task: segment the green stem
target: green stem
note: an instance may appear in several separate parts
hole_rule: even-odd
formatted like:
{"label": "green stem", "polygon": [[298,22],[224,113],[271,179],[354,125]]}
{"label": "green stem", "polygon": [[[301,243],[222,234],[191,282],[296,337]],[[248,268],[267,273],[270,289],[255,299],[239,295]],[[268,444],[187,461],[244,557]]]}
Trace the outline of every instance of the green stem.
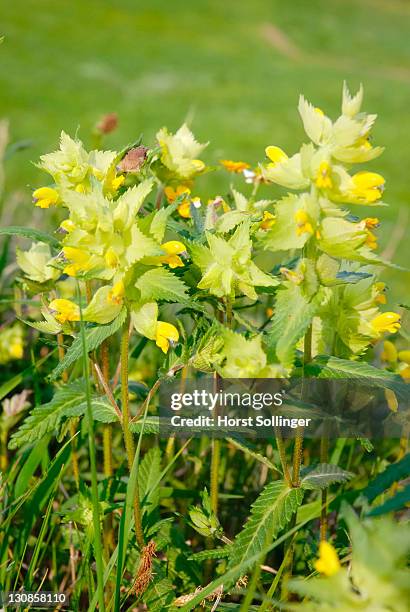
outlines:
{"label": "green stem", "polygon": [[[324,542],[327,538],[327,529],[328,525],[327,514],[327,487],[321,491],[321,498],[322,504],[320,520],[320,540]],[[329,444],[327,435],[323,435],[321,439],[320,459],[321,463],[326,463],[328,460],[328,448]]]}
{"label": "green stem", "polygon": [[261,572],[261,565],[259,562],[255,567],[255,568],[252,574],[251,580],[247,588],[246,594],[244,599],[240,608],[240,612],[246,612],[248,611],[254,597],[255,592],[260,578]]}
{"label": "green stem", "polygon": [[292,485],[292,480],[289,472],[289,468],[287,462],[285,445],[279,428],[275,428],[275,437],[277,446],[279,453],[282,469],[285,480],[289,487],[293,486]]}
{"label": "green stem", "polygon": [[[91,401],[89,362],[87,348],[84,323],[82,315],[82,310],[80,305],[80,319],[83,359],[83,365],[85,382],[86,400],[86,410],[89,432],[88,438],[89,442],[89,449],[91,473],[91,492],[93,508],[94,541],[97,578],[97,587],[99,606],[99,610],[105,612],[104,592],[103,561],[103,555],[101,534],[100,515],[98,492],[97,470],[96,463],[96,453],[94,433],[94,425]],[[80,293],[78,287],[78,301],[81,305]]]}
{"label": "green stem", "polygon": [[264,612],[269,609],[273,610],[271,601],[275,593],[277,587],[281,578],[283,572],[289,562],[289,556],[292,550],[292,546],[289,546],[287,551],[285,554],[281,564],[277,573],[274,578],[270,587],[266,595],[265,599],[262,603],[259,609],[259,612]]}
{"label": "green stem", "polygon": [[[135,451],[133,436],[130,430],[129,392],[128,385],[128,369],[129,347],[129,327],[130,319],[128,315],[123,327],[121,341],[121,391],[122,413],[123,417],[122,421],[124,440],[126,449],[128,465],[130,473],[132,469],[134,459]],[[136,479],[134,500],[133,504],[134,508],[134,513],[135,529],[138,545],[142,548],[144,544],[138,482],[138,476]]]}

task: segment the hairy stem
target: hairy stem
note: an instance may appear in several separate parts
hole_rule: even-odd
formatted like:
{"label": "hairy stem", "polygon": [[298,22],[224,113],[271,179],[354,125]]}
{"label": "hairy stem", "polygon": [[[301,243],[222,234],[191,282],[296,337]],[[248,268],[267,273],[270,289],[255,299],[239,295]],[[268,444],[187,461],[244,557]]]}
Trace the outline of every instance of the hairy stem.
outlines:
{"label": "hairy stem", "polygon": [[[122,420],[123,432],[129,470],[131,473],[135,452],[135,447],[132,433],[129,426],[130,424],[129,399],[128,376],[129,340],[129,315],[123,325],[121,341],[121,386]],[[135,531],[138,544],[142,548],[144,544],[138,482],[137,476],[135,487],[135,492],[133,504],[134,510]]]}
{"label": "hairy stem", "polygon": [[[323,541],[327,539],[327,528],[328,524],[327,515],[327,488],[322,490],[321,495],[322,506],[320,520],[320,540]],[[328,438],[325,434],[321,439],[320,459],[321,463],[326,463],[328,459]]]}
{"label": "hairy stem", "polygon": [[[76,420],[70,419],[69,429],[70,435],[72,439],[71,444],[71,458],[72,462],[73,474],[77,489],[79,488],[80,477],[78,457],[77,453],[76,426]],[[59,360],[62,361],[65,355],[65,352],[63,344],[63,333],[58,333],[57,338],[58,352]],[[68,383],[68,372],[65,370],[63,370],[62,375],[62,379],[64,383]]]}

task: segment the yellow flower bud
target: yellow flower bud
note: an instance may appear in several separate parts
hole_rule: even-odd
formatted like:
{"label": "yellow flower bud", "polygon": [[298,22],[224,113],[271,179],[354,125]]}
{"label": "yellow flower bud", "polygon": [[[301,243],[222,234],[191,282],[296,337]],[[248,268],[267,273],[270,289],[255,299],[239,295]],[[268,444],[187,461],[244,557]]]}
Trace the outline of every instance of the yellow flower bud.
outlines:
{"label": "yellow flower bud", "polygon": [[116,253],[112,247],[109,247],[105,254],[105,261],[107,265],[111,268],[113,268],[117,267],[119,263],[119,259]]}
{"label": "yellow flower bud", "polygon": [[237,161],[237,162],[230,160],[220,160],[221,165],[228,171],[234,173],[239,173],[244,172],[242,171],[250,168],[250,166],[248,163],[241,161]]}
{"label": "yellow flower bud", "polygon": [[64,323],[70,321],[80,321],[80,310],[77,304],[69,300],[65,299],[54,299],[49,305],[49,309],[53,312],[56,319],[59,323]]}
{"label": "yellow flower bud", "polygon": [[22,342],[18,341],[16,341],[9,345],[9,353],[11,358],[16,359],[21,359],[23,356],[23,346]]}
{"label": "yellow flower bud", "polygon": [[169,323],[161,321],[157,321],[156,332],[156,344],[165,354],[168,352],[170,344],[176,343],[179,338],[179,334],[177,328],[173,325]]}
{"label": "yellow flower bud", "polygon": [[376,332],[382,333],[384,332],[395,333],[399,330],[401,326],[400,322],[401,318],[399,314],[392,312],[386,312],[377,316],[371,321],[371,325]]}
{"label": "yellow flower bud", "polygon": [[197,159],[193,159],[192,162],[192,163],[194,167],[197,172],[201,172],[205,167],[205,163],[201,160]]}
{"label": "yellow flower bud", "polygon": [[317,187],[320,189],[332,189],[333,183],[331,177],[331,165],[326,161],[322,161],[319,166],[318,173],[317,177],[315,182]]}
{"label": "yellow flower bud", "polygon": [[123,300],[125,293],[125,289],[124,284],[122,280],[121,280],[116,283],[113,286],[108,295],[108,301],[114,304],[121,304]]}
{"label": "yellow flower bud", "polygon": [[287,160],[288,158],[287,154],[279,147],[271,145],[267,147],[266,146],[265,152],[267,157],[271,160],[271,164],[268,165],[270,166],[274,166],[277,164]]}
{"label": "yellow flower bud", "polygon": [[264,211],[262,221],[260,227],[261,229],[266,230],[270,229],[275,223],[275,219],[276,220],[274,215],[268,211]]}
{"label": "yellow flower bud", "polygon": [[36,206],[43,208],[48,208],[57,204],[60,200],[58,192],[55,189],[47,187],[43,187],[36,189],[33,193],[33,200]]}
{"label": "yellow flower bud", "polygon": [[319,545],[319,559],[315,563],[315,569],[319,572],[327,576],[332,576],[336,574],[340,571],[341,567],[339,559],[337,553],[335,549],[329,542],[325,541],[321,541]]}
{"label": "yellow flower bud", "polygon": [[387,340],[383,342],[383,350],[381,354],[381,359],[386,362],[393,363],[397,361],[398,354],[396,348],[394,344],[388,340]]}

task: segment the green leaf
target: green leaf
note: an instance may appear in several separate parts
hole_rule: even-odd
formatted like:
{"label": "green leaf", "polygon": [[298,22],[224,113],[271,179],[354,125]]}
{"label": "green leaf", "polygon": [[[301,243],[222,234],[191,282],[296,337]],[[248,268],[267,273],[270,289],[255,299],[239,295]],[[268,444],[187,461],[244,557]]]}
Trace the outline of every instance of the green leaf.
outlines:
{"label": "green leaf", "polygon": [[303,499],[303,491],[299,488],[290,488],[282,481],[274,481],[267,485],[252,506],[250,516],[243,529],[236,537],[233,543],[229,559],[229,567],[239,565],[248,558],[260,553],[278,534],[290,521]]}
{"label": "green leaf", "polygon": [[401,377],[388,371],[379,369],[367,363],[341,359],[336,357],[323,355],[317,355],[310,363],[306,365],[304,370],[306,375],[321,378],[344,379],[350,379],[368,383],[378,387],[391,389],[396,395],[404,400],[409,400],[410,396],[410,386],[405,384]]}
{"label": "green leaf", "polygon": [[0,235],[16,235],[33,240],[37,241],[44,242],[55,248],[59,248],[60,244],[58,240],[52,236],[46,233],[36,229],[26,227],[12,226],[8,226],[10,227],[0,228]]}
{"label": "green leaf", "polygon": [[365,497],[371,502],[395,483],[400,480],[407,478],[410,473],[410,453],[407,453],[400,461],[391,464],[382,472],[377,475],[360,494]]}
{"label": "green leaf", "polygon": [[[72,416],[77,416],[85,413],[86,405],[86,395],[83,380],[78,380],[68,385],[67,385],[57,391],[51,401],[45,404],[37,406],[33,409],[16,432],[12,435],[9,445],[9,449],[14,449],[19,447],[26,443],[38,442],[45,434],[55,431],[58,431],[63,417]],[[109,412],[109,405],[107,400],[99,396],[94,396],[91,400],[98,416],[106,419]],[[114,418],[109,421],[106,420],[102,422],[111,422]]]}
{"label": "green leaf", "polygon": [[[88,352],[95,350],[101,343],[119,330],[122,326],[126,318],[126,309],[124,308],[116,318],[109,325],[100,325],[94,326],[85,330],[86,336],[86,343]],[[79,334],[75,339],[66,353],[64,357],[50,375],[50,380],[54,380],[65,370],[69,367],[82,356],[82,342],[81,337]]]}
{"label": "green leaf", "polygon": [[268,335],[268,342],[270,347],[274,347],[279,361],[286,367],[292,367],[295,356],[296,344],[305,333],[309,326],[317,310],[319,301],[317,298],[310,301],[302,292],[299,286],[294,285],[278,291],[275,306],[275,311],[272,321],[272,325]]}
{"label": "green leaf", "polygon": [[395,495],[379,506],[378,506],[367,513],[367,516],[379,516],[391,512],[403,509],[410,501],[410,484],[408,484],[403,490],[399,490]]}
{"label": "green leaf", "polygon": [[187,287],[182,281],[171,272],[165,268],[160,267],[148,271],[139,278],[135,285],[141,291],[141,300],[145,302],[161,300],[172,302],[177,302],[186,303],[188,300]]}
{"label": "green leaf", "polygon": [[144,500],[144,507],[147,506],[148,514],[157,507],[159,503],[159,490],[158,486],[155,486],[160,477],[161,469],[161,455],[159,447],[153,447],[149,449],[140,463],[138,475],[140,500]]}
{"label": "green leaf", "polygon": [[142,418],[139,420],[131,423],[129,427],[130,431],[134,433],[140,433],[144,424],[144,434],[159,434],[160,428],[160,421],[159,417],[155,416],[147,416],[144,423]]}
{"label": "green leaf", "polygon": [[178,205],[175,203],[162,208],[154,213],[149,229],[150,234],[154,237],[156,241],[161,242],[164,237],[168,220],[170,216],[176,209]]}
{"label": "green leaf", "polygon": [[150,585],[144,595],[144,601],[151,612],[163,612],[168,609],[175,596],[174,586],[168,578],[164,578],[160,580],[154,580]]}
{"label": "green leaf", "polygon": [[276,466],[265,456],[257,452],[249,442],[242,439],[238,437],[240,436],[235,436],[235,438],[226,438],[227,441],[234,446],[249,456],[255,459],[269,468],[276,471],[276,472],[280,473]]}
{"label": "green leaf", "polygon": [[323,489],[335,483],[344,482],[351,478],[352,474],[335,465],[324,463],[320,463],[312,468],[303,472],[303,476],[301,480],[301,486],[305,489]]}

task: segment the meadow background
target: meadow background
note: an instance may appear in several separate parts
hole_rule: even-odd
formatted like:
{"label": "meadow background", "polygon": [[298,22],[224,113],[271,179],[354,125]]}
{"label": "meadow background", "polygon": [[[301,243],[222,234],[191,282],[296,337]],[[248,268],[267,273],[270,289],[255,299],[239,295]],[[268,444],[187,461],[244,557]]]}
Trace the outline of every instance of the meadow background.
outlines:
{"label": "meadow background", "polygon": [[[340,105],[342,83],[345,78],[353,91],[362,81],[365,88],[365,110],[380,114],[374,133],[374,142],[387,147],[383,156],[367,166],[384,174],[387,184],[385,199],[391,207],[376,211],[383,223],[379,233],[381,246],[400,266],[408,265],[408,245],[405,238],[409,223],[410,183],[410,2],[406,0],[258,0],[242,1],[198,0],[192,4],[182,0],[153,0],[149,2],[92,0],[87,1],[15,0],[1,6],[0,32],[5,38],[0,48],[0,117],[9,118],[12,142],[26,141],[29,146],[7,162],[6,200],[1,225],[31,220],[34,227],[42,226],[41,211],[32,210],[31,191],[44,180],[33,164],[41,153],[55,149],[61,128],[73,135],[76,131],[89,147],[93,128],[101,116],[109,111],[119,113],[119,129],[106,140],[106,147],[119,148],[142,134],[146,145],[152,142],[157,129],[166,124],[173,131],[186,119],[200,141],[212,141],[203,158],[212,165],[222,158],[241,159],[253,164],[263,159],[266,144],[275,144],[293,153],[304,135],[296,110],[300,92],[331,116],[336,116]],[[389,271],[385,274],[393,300],[403,300],[403,288],[410,280],[409,272]],[[214,195],[222,189],[223,177],[217,171],[205,181]],[[280,188],[270,187],[270,195],[280,195]]]}

